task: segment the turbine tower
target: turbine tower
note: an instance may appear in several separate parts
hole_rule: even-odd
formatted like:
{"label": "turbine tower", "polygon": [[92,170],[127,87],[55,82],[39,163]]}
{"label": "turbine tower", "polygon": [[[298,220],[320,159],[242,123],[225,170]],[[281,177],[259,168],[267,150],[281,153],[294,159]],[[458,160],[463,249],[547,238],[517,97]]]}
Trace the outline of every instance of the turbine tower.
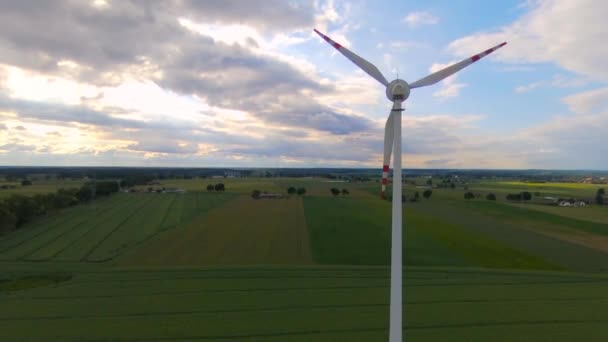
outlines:
{"label": "turbine tower", "polygon": [[347,49],[324,34],[314,29],[317,34],[365,72],[386,87],[386,95],[393,105],[385,126],[384,143],[384,157],[382,175],[382,186],[381,195],[384,199],[388,176],[391,153],[394,149],[393,174],[392,209],[391,259],[390,302],[389,342],[402,342],[402,336],[402,205],[402,170],[401,165],[402,157],[401,148],[402,144],[401,133],[401,114],[403,110],[402,103],[409,97],[411,89],[432,85],[450,76],[507,44],[504,42],[496,46],[429,75],[410,84],[403,80],[397,78],[389,83],[376,66]]}

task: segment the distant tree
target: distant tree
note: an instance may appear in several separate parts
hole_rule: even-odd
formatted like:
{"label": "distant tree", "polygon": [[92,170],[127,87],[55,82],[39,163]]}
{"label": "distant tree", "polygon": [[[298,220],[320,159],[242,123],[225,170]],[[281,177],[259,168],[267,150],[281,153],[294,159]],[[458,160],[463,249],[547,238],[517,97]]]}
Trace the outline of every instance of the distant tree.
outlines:
{"label": "distant tree", "polygon": [[54,203],[52,204],[54,208],[64,208],[75,205],[79,203],[78,196],[79,189],[59,189],[54,195],[53,199]]}
{"label": "distant tree", "polygon": [[455,188],[455,184],[454,183],[450,183],[450,188],[453,189]]}
{"label": "distant tree", "polygon": [[93,197],[93,188],[89,185],[83,185],[78,191],[76,195],[76,196],[81,203],[85,203],[90,201]]}
{"label": "distant tree", "polygon": [[32,184],[32,182],[30,180],[26,179],[25,179],[21,181],[21,185],[24,186],[31,186]]}
{"label": "distant tree", "polygon": [[336,188],[331,188],[330,190],[333,196],[338,196],[340,194],[340,190]]}
{"label": "distant tree", "polygon": [[507,194],[506,199],[510,201],[521,201],[522,199],[522,193],[518,193],[516,194]]}
{"label": "distant tree", "polygon": [[259,199],[261,194],[262,193],[258,190],[253,190],[251,196],[255,199]]}
{"label": "distant tree", "polygon": [[433,182],[431,178],[430,178],[428,179],[427,179],[426,183],[427,185],[432,186]]}
{"label": "distant tree", "polygon": [[214,185],[213,184],[209,184],[209,186],[208,184],[206,188],[207,190],[208,191],[214,191],[215,189]]}
{"label": "distant tree", "polygon": [[295,187],[291,186],[287,189],[287,193],[291,195],[296,194],[297,190]]}
{"label": "distant tree", "polygon": [[119,191],[119,185],[117,182],[113,181],[99,181],[89,185],[94,187],[96,195],[106,196]]}
{"label": "distant tree", "polygon": [[40,213],[40,204],[35,201],[33,197],[31,197],[20,195],[13,195],[5,200],[6,208],[15,216],[16,220],[15,224],[17,228],[18,227],[27,222]]}
{"label": "distant tree", "polygon": [[0,205],[0,234],[14,230],[16,227],[17,219],[15,215],[4,205]]}
{"label": "distant tree", "polygon": [[475,198],[475,195],[471,192],[465,192],[464,195],[464,199],[469,200]]}
{"label": "distant tree", "polygon": [[432,194],[432,190],[428,189],[423,192],[423,196],[425,199],[429,199],[430,198]]}
{"label": "distant tree", "polygon": [[342,195],[345,195],[343,196],[349,195],[349,193],[348,189],[343,188],[342,191]]}
{"label": "distant tree", "polygon": [[597,191],[597,195],[604,196],[605,194],[605,189],[603,188],[599,188]]}
{"label": "distant tree", "polygon": [[495,201],[496,199],[496,195],[492,193],[488,193],[486,196],[487,201],[488,200]]}
{"label": "distant tree", "polygon": [[521,196],[524,201],[527,201],[532,199],[532,194],[530,192],[526,191],[525,191],[521,193]]}
{"label": "distant tree", "polygon": [[604,197],[598,193],[595,198],[595,200],[596,204],[601,205],[603,205],[605,201],[604,202]]}
{"label": "distant tree", "polygon": [[420,195],[418,191],[416,191],[414,195],[415,202],[416,201],[418,201],[420,197]]}
{"label": "distant tree", "polygon": [[297,194],[300,195],[304,195],[306,193],[306,189],[304,188],[298,188],[297,190]]}
{"label": "distant tree", "polygon": [[225,187],[223,183],[219,183],[214,186],[215,191],[225,191]]}

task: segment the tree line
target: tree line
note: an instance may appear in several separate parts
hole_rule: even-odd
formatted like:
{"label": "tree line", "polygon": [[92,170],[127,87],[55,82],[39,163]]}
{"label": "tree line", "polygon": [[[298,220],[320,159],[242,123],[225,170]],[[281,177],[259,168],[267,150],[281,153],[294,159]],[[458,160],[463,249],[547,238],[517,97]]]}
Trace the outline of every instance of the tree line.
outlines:
{"label": "tree line", "polygon": [[337,188],[331,188],[330,191],[332,194],[332,195],[336,197],[337,196],[341,194],[344,196],[349,195],[349,193],[348,189],[343,188],[341,190]]}
{"label": "tree line", "polygon": [[32,196],[28,196],[17,194],[13,194],[0,202],[0,233],[6,232],[18,229],[22,226],[36,217],[44,215],[57,210],[89,202],[96,196],[106,196],[112,193],[119,191],[119,184],[114,181],[102,181],[104,182],[88,183],[79,188],[60,189],[53,193],[43,194],[37,194]]}
{"label": "tree line", "polygon": [[[265,191],[261,191],[257,189],[253,190],[251,194],[252,198],[257,199],[264,197],[269,198],[267,197],[274,198],[284,198],[284,196],[280,194],[273,193],[269,193]],[[302,187],[298,188],[296,188],[292,186],[291,186],[287,188],[287,193],[290,195],[294,195],[296,194],[302,196],[306,193],[306,189]]]}
{"label": "tree line", "polygon": [[221,192],[225,191],[225,186],[223,183],[219,183],[217,184],[208,184],[206,188],[208,192],[214,191]]}
{"label": "tree line", "polygon": [[[416,202],[420,201],[420,193],[417,191],[415,191],[414,194],[408,197],[407,195],[403,194],[402,195],[402,202],[404,203],[409,201],[410,202]],[[423,196],[427,200],[431,198],[433,191],[429,189],[426,189],[422,194],[422,198]],[[386,196],[386,200],[391,201],[392,201],[392,194],[387,192]]]}

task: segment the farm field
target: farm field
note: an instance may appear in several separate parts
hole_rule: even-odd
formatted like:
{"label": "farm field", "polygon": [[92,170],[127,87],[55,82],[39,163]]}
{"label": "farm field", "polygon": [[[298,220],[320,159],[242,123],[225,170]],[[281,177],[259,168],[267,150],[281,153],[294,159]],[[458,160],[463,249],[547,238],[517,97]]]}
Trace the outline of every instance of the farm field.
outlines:
{"label": "farm field", "polygon": [[[388,270],[390,238],[390,202],[379,200],[379,183],[337,183],[308,178],[236,179],[163,180],[162,186],[187,189],[187,193],[121,193],[35,220],[15,232],[0,237],[0,340],[129,340],[316,341],[386,341],[388,316]],[[484,196],[465,202],[462,189],[434,189],[430,199],[404,205],[405,288],[405,336],[412,341],[572,341],[606,341],[608,309],[608,207],[564,208],[507,202],[501,194],[496,202],[483,199],[487,191],[499,194],[529,190],[530,183],[469,183],[469,189]],[[306,187],[306,195],[279,199],[252,199],[252,189],[284,193],[288,186]],[[571,197],[593,194],[597,187],[572,187]],[[206,192],[206,183],[226,183],[226,193]],[[347,188],[351,195],[332,197],[330,188]],[[567,191],[569,184],[551,184],[551,191]],[[408,196],[422,189],[409,185],[404,188]]]}
{"label": "farm field", "polygon": [[[312,262],[302,203],[302,199],[297,197],[286,200],[275,200],[274,202],[256,201],[247,196],[236,196],[222,205],[221,207],[191,221],[181,229],[176,229],[159,234],[139,248],[124,264],[169,265],[279,264],[308,264]],[[205,195],[212,197],[218,194]]]}
{"label": "farm field", "polygon": [[[234,341],[377,341],[386,339],[388,312],[388,271],[386,267],[317,267],[284,267],[148,269],[108,269],[82,271],[70,281],[24,291],[2,292],[2,312],[0,316],[0,338],[4,340],[29,339],[95,340],[116,339],[148,339]],[[511,341],[570,340],[603,341],[608,337],[605,327],[608,315],[606,287],[608,280],[605,276],[546,272],[498,271],[461,268],[409,268],[406,273],[405,297],[406,337],[414,341]]]}
{"label": "farm field", "polygon": [[164,230],[172,229],[230,198],[230,194],[211,194],[199,193],[177,194],[118,194],[96,201],[91,204],[73,207],[58,215],[32,223],[30,227],[26,227],[0,239],[0,260],[63,261],[77,262],[84,261],[95,262],[112,260],[121,254]]}
{"label": "farm field", "polygon": [[37,194],[43,194],[57,191],[58,189],[65,188],[78,188],[83,185],[84,181],[80,180],[35,180],[32,185],[26,186],[22,186],[20,182],[16,182],[0,181],[0,186],[9,185],[16,187],[9,189],[0,189],[0,199],[7,197],[13,194],[17,194],[29,196]]}

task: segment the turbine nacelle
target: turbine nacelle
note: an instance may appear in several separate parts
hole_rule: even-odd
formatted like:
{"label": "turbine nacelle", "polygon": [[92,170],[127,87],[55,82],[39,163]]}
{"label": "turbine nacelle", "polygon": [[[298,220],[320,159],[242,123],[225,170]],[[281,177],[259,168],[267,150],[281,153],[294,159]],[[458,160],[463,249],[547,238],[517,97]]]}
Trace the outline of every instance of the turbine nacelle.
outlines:
{"label": "turbine nacelle", "polygon": [[386,90],[386,94],[387,98],[391,101],[405,101],[409,97],[410,93],[410,88],[409,84],[405,81],[400,79],[397,79],[392,81],[387,85]]}

